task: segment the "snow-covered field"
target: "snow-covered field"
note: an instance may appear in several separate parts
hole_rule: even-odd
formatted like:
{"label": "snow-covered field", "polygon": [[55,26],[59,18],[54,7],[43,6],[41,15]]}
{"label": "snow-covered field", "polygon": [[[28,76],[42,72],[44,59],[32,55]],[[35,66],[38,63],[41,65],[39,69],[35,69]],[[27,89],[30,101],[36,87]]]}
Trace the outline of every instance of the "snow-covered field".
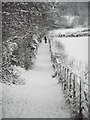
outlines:
{"label": "snow-covered field", "polygon": [[[62,30],[60,30],[58,29],[58,30],[53,30],[53,31],[50,31],[50,33],[49,33],[49,38],[51,40],[51,51],[52,53],[57,53],[59,55],[59,59],[57,57],[58,60],[57,63],[59,63],[59,59],[61,59],[62,60],[62,66],[63,66],[63,63],[64,63],[64,67],[66,65],[66,67],[69,67],[70,68],[70,72],[73,73],[73,75],[76,75],[77,76],[77,79],[75,79],[75,82],[76,82],[76,88],[75,88],[76,90],[75,90],[77,95],[76,96],[79,96],[78,92],[79,93],[79,89],[78,88],[80,87],[80,78],[81,78],[81,82],[82,82],[81,87],[82,88],[82,94],[81,97],[82,97],[82,100],[83,102],[82,102],[82,105],[84,107],[83,113],[87,117],[88,116],[88,104],[87,104],[87,101],[88,101],[88,36],[87,36],[88,34],[84,36],[83,33],[84,33],[83,31],[87,31],[86,28],[85,29],[84,28],[82,29],[81,27],[79,30],[77,27],[76,29],[62,29]],[[64,61],[64,59],[63,60],[61,59],[61,56],[66,55],[65,62],[63,62]],[[74,36],[73,34],[76,34],[77,35],[78,34],[78,36]],[[71,36],[67,36],[67,34],[70,34]],[[63,53],[61,55],[60,52],[62,52],[63,51]],[[58,67],[57,67],[57,71],[58,71]],[[82,36],[80,36],[82,34]],[[61,43],[59,44],[59,43]],[[66,48],[64,49],[64,48]],[[78,76],[80,76],[78,77]],[[72,34],[72,35],[71,34]],[[60,49],[59,49],[60,48]],[[63,49],[62,48],[63,48]],[[73,80],[72,80],[73,81]],[[78,97],[77,97],[78,98]],[[78,103],[78,102],[77,103]]]}
{"label": "snow-covered field", "polygon": [[89,28],[85,28],[77,27],[78,28],[65,29],[59,29],[51,31],[48,33],[51,34],[53,36],[58,36],[62,34],[69,34],[76,33],[80,33],[84,31],[87,31],[88,29]]}
{"label": "snow-covered field", "polygon": [[76,37],[59,37],[59,35],[65,34],[63,35],[70,34],[74,34],[83,33],[83,31],[87,31],[89,29],[87,28],[78,28],[78,27],[74,29],[60,29],[54,30],[49,32],[50,38],[51,36],[50,40],[51,39],[54,41],[60,41],[63,45],[65,47],[65,51],[68,56],[68,60],[73,60],[77,62],[77,65],[79,62],[79,66],[81,63],[81,65],[84,69],[87,64],[88,66],[88,36]]}
{"label": "snow-covered field", "polygon": [[82,64],[87,64],[88,62],[88,37],[81,37],[73,38],[75,37],[69,38],[60,38],[56,37],[58,38],[54,38],[56,40],[57,39],[57,41],[63,42],[61,43],[64,45],[66,53],[72,58],[73,58],[78,61],[82,62]]}

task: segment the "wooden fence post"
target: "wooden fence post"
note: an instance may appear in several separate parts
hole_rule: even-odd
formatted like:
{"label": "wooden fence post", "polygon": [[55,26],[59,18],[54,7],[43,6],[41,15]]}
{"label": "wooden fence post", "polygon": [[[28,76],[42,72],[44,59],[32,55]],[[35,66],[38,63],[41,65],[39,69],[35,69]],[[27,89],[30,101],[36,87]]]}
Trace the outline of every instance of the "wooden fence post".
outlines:
{"label": "wooden fence post", "polygon": [[58,69],[58,83],[60,83],[61,79],[61,63],[59,63],[58,67],[57,65]]}
{"label": "wooden fence post", "polygon": [[60,68],[61,64],[59,62],[57,66],[58,70],[58,78],[60,75]]}
{"label": "wooden fence post", "polygon": [[62,86],[63,84],[63,65],[61,65],[61,74]]}
{"label": "wooden fence post", "polygon": [[81,78],[80,80],[80,96],[79,107],[79,113],[81,113]]}
{"label": "wooden fence post", "polygon": [[72,73],[70,73],[69,85],[69,90],[71,93],[71,86],[73,85],[71,85]]}
{"label": "wooden fence post", "polygon": [[83,120],[82,109],[82,91],[81,93],[82,89],[81,84],[82,86],[81,81],[81,77],[80,79],[80,86],[79,90],[80,94],[79,99],[79,113],[78,118],[80,118],[80,120]]}
{"label": "wooden fence post", "polygon": [[73,75],[73,98],[75,98],[75,81],[76,77],[77,76]]}
{"label": "wooden fence post", "polygon": [[65,82],[67,78],[67,68],[65,68]]}
{"label": "wooden fence post", "polygon": [[72,73],[70,73],[69,82],[69,87],[70,95],[70,99],[72,97],[71,92],[72,84],[71,83],[72,77]]}
{"label": "wooden fence post", "polygon": [[67,89],[69,86],[68,87],[69,84],[69,69],[67,67]]}
{"label": "wooden fence post", "polygon": [[60,65],[60,75],[61,73],[61,63]]}
{"label": "wooden fence post", "polygon": [[63,67],[62,72],[62,89],[64,86],[63,87],[64,84],[64,66],[61,67]]}
{"label": "wooden fence post", "polygon": [[63,79],[64,85],[64,90],[66,90],[66,68],[64,66],[64,81]]}
{"label": "wooden fence post", "polygon": [[66,90],[67,86],[67,68],[63,69],[65,70],[64,79],[64,90]]}

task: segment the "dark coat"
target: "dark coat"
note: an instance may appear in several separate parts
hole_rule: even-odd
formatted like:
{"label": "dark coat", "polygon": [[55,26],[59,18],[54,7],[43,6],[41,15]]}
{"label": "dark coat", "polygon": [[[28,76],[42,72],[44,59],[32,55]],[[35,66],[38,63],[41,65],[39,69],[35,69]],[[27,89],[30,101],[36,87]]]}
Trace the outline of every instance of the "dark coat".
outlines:
{"label": "dark coat", "polygon": [[46,36],[44,37],[45,43],[47,43],[47,37]]}

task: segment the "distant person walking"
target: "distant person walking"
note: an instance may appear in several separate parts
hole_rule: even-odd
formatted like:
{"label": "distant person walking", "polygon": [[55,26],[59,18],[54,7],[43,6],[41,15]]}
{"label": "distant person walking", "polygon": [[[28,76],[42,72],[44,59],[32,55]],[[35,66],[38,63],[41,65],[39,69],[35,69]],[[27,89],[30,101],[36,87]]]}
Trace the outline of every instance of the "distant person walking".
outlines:
{"label": "distant person walking", "polygon": [[47,43],[47,37],[46,36],[44,37],[45,43]]}

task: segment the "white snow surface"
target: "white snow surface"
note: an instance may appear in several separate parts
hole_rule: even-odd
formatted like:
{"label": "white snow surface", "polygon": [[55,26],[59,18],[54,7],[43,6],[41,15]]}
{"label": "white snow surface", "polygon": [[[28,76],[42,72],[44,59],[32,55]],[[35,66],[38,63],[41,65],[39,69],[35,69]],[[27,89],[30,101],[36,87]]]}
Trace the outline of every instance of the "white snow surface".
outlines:
{"label": "white snow surface", "polygon": [[26,84],[24,85],[9,85],[3,84],[3,99],[2,104],[3,110],[2,112],[3,118],[70,118],[70,111],[68,105],[66,104],[64,95],[62,91],[62,87],[61,86],[55,78],[54,79],[50,76],[53,74],[52,64],[50,58],[49,48],[48,43],[46,44],[43,42],[42,42],[39,48],[36,62],[35,66],[33,70],[24,71],[23,74],[23,76],[26,80]]}
{"label": "white snow surface", "polygon": [[65,28],[61,29],[57,29],[49,32],[49,34],[51,34],[53,36],[59,36],[61,34],[67,34],[68,33],[69,34],[74,33],[78,33],[79,31],[79,33],[83,31],[84,30],[88,30],[88,28],[80,27],[75,27],[77,28],[63,29]]}
{"label": "white snow surface", "polygon": [[57,37],[61,34],[65,34],[64,35],[68,34],[77,33],[82,33],[82,31],[88,30],[88,28],[76,27],[78,28],[66,29],[59,29],[50,31],[49,34],[50,39],[55,41],[59,41],[64,45],[66,54],[68,55],[68,58],[69,60],[74,59],[76,62],[81,64],[83,70],[87,64],[88,66],[88,36],[78,37]]}
{"label": "white snow surface", "polygon": [[65,51],[70,57],[74,58],[78,61],[80,61],[84,64],[87,64],[88,62],[88,37],[78,37],[64,38],[55,37],[54,39],[61,42],[64,46],[65,47]]}

